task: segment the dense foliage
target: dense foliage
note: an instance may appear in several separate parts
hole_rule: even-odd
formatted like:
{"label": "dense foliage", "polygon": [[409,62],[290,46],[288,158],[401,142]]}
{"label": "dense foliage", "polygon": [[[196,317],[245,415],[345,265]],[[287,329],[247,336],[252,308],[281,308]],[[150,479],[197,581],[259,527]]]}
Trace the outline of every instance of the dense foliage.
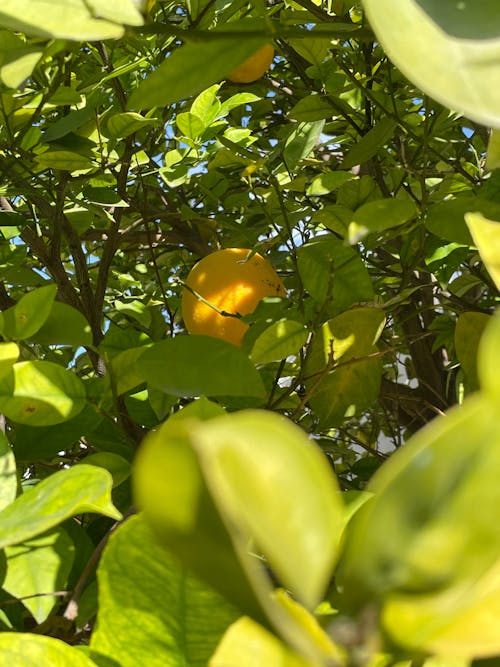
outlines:
{"label": "dense foliage", "polygon": [[[0,574],[0,662],[23,666],[120,667],[182,665],[221,667],[313,667],[458,660],[462,664],[500,654],[499,612],[500,320],[494,315],[500,282],[500,154],[499,48],[498,4],[428,0],[268,0],[114,0],[3,0],[0,9]],[[249,248],[273,264],[287,290],[286,297],[267,297],[244,320],[250,325],[241,346],[185,331],[180,305],[186,278],[195,261],[220,248]],[[270,72],[252,84],[232,84],[226,76],[269,41],[277,52]]]}

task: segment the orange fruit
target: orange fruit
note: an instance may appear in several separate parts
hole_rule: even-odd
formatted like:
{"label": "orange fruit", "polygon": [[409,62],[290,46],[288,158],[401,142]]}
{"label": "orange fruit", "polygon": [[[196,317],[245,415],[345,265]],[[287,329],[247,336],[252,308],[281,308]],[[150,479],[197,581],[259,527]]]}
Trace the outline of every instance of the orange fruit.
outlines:
{"label": "orange fruit", "polygon": [[234,83],[250,83],[255,81],[262,77],[268,70],[274,58],[274,47],[270,44],[266,44],[232,71],[226,78]]}
{"label": "orange fruit", "polygon": [[281,280],[269,262],[257,253],[250,256],[251,250],[239,248],[229,248],[216,251],[203,258],[192,268],[186,280],[186,286],[191,289],[184,288],[182,295],[182,314],[188,333],[207,335],[223,339],[239,346],[249,326],[238,318],[253,312],[261,299],[267,296],[286,296],[286,291]]}

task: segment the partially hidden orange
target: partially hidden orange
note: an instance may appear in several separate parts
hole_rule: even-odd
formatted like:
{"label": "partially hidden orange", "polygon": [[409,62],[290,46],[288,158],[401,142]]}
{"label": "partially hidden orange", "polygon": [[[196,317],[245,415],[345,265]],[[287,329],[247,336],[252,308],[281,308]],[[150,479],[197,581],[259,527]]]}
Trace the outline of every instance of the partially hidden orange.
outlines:
{"label": "partially hidden orange", "polygon": [[258,253],[251,254],[251,250],[239,248],[228,248],[213,252],[200,260],[189,273],[182,295],[182,314],[184,322],[189,333],[207,335],[219,338],[240,346],[249,325],[241,321],[240,317],[252,313],[261,299],[267,296],[286,296],[286,291],[281,280],[270,263]]}
{"label": "partially hidden orange", "polygon": [[251,83],[262,77],[269,69],[274,57],[274,47],[270,44],[266,44],[232,71],[226,78],[234,83]]}

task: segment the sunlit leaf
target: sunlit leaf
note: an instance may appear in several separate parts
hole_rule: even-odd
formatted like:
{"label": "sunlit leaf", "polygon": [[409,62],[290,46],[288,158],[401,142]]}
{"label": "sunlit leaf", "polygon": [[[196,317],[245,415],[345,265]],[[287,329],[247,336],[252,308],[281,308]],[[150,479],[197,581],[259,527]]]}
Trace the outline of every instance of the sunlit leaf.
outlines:
{"label": "sunlit leaf", "polygon": [[488,143],[486,161],[486,168],[489,170],[499,169],[500,165],[500,132],[496,129],[492,129],[490,137]]}
{"label": "sunlit leaf", "polygon": [[[228,525],[238,526],[251,536],[280,580],[306,605],[314,607],[319,601],[331,576],[343,519],[343,510],[339,493],[326,460],[320,450],[313,446],[304,433],[290,422],[270,412],[242,411],[209,421],[194,433],[194,441],[212,494],[222,515],[227,518]],[[294,501],[297,494],[301,497],[300,504]]]}
{"label": "sunlit leaf", "polygon": [[0,432],[0,510],[4,509],[14,501],[16,497],[18,483],[15,457],[5,434]]}
{"label": "sunlit leaf", "polygon": [[19,667],[53,667],[57,666],[66,667],[96,667],[96,663],[75,648],[58,639],[29,633],[3,632],[0,636],[0,657],[4,664]]}
{"label": "sunlit leaf", "polygon": [[242,617],[229,627],[216,651],[208,663],[208,667],[228,667],[228,665],[238,665],[238,667],[261,667],[265,665],[280,665],[280,667],[312,667],[311,663],[306,661],[292,651],[274,635],[247,617]]}
{"label": "sunlit leaf", "polygon": [[98,572],[99,592],[99,609],[96,628],[91,641],[91,648],[119,662],[122,667],[135,667],[142,663],[155,667],[184,664],[205,667],[226,628],[236,619],[238,613],[222,597],[192,576],[187,569],[158,543],[150,528],[141,516],[135,516],[121,526],[110,539],[100,563]]}
{"label": "sunlit leaf", "polygon": [[[0,10],[0,24],[13,30],[41,36],[47,38],[57,38],[79,40],[93,40],[114,38],[122,36],[124,29],[120,22],[139,25],[143,22],[141,16],[137,11],[132,0],[86,0],[3,0]],[[104,20],[108,17],[112,20]]]}
{"label": "sunlit leaf", "polygon": [[5,552],[7,560],[7,574],[2,586],[11,596],[23,599],[23,605],[27,608],[38,623],[42,623],[47,617],[56,603],[61,599],[56,596],[51,596],[50,592],[57,592],[65,589],[73,561],[75,548],[72,541],[63,529],[59,529],[28,540],[19,545],[6,547]]}
{"label": "sunlit leaf", "polygon": [[[454,340],[457,356],[463,370],[468,387],[472,391],[477,390],[479,386],[477,370],[477,358],[479,342],[484,330],[491,318],[490,316],[484,313],[470,311],[466,311],[458,317],[455,329],[455,336]],[[487,364],[490,365],[489,359]]]}
{"label": "sunlit leaf", "polygon": [[[158,430],[149,434],[142,444],[135,462],[133,478],[135,501],[163,546],[176,556],[198,576],[218,591],[243,612],[261,622],[265,622],[265,617],[255,592],[249,584],[246,571],[242,566],[226,528],[211,498],[205,483],[191,441],[190,420],[180,420],[166,421]],[[252,566],[256,570],[259,565],[255,559]]]}
{"label": "sunlit leaf", "polygon": [[443,104],[487,126],[500,127],[500,90],[496,84],[500,70],[500,38],[498,27],[500,8],[496,0],[484,0],[480,12],[474,2],[438,2],[431,0],[364,0],[363,5],[376,36],[395,65],[417,86]]}
{"label": "sunlit leaf", "polygon": [[13,365],[11,371],[0,379],[0,410],[12,420],[22,424],[29,424],[37,426],[46,426],[60,423],[70,419],[78,414],[84,408],[86,401],[86,392],[82,381],[76,374],[52,362],[46,361],[23,361]]}
{"label": "sunlit leaf", "polygon": [[18,359],[20,352],[19,348],[17,344],[13,342],[2,342],[0,345],[0,378],[1,378],[8,374],[11,370],[14,364]]}
{"label": "sunlit leaf", "polygon": [[[497,527],[500,516],[500,490],[496,481],[500,464],[500,432],[498,428],[498,414],[489,400],[479,395],[469,397],[461,406],[450,410],[446,417],[436,419],[420,431],[381,467],[368,487],[375,495],[353,518],[341,578],[349,596],[359,602],[370,598],[406,595],[418,605],[420,601],[435,596],[437,612],[432,622],[433,632],[444,628],[468,603],[468,595],[463,595],[498,559],[500,543]],[[427,631],[407,637],[408,642],[424,641]]]}
{"label": "sunlit leaf", "polygon": [[465,219],[481,258],[484,263],[496,286],[500,291],[500,222],[488,219],[479,213],[466,213]]}
{"label": "sunlit leaf", "polygon": [[355,237],[350,238],[351,242],[357,242],[363,238],[366,234],[383,231],[403,224],[413,218],[417,212],[417,208],[414,202],[409,199],[384,198],[379,200],[371,201],[361,206],[353,213],[351,226],[355,227],[352,231],[350,226],[349,234]]}
{"label": "sunlit leaf", "polygon": [[71,516],[85,512],[100,513],[115,519],[120,519],[121,515],[111,502],[110,494],[112,483],[111,475],[103,469],[82,464],[72,468],[56,472],[24,493],[0,512],[0,548],[21,543],[49,530]]}
{"label": "sunlit leaf", "polygon": [[123,113],[118,113],[114,114],[108,118],[106,125],[108,135],[113,138],[124,138],[146,127],[157,125],[158,121],[154,118],[146,118],[138,113],[128,112]]}
{"label": "sunlit leaf", "polygon": [[6,86],[16,89],[31,75],[39,60],[43,52],[41,49],[34,47],[23,47],[6,53],[0,66],[0,78]]}
{"label": "sunlit leaf", "polygon": [[499,353],[500,349],[500,311],[497,311],[485,328],[479,343],[477,363],[478,365],[478,374],[481,387],[485,390],[486,394],[492,398],[495,403],[500,399],[500,377],[499,373],[500,363]]}
{"label": "sunlit leaf", "polygon": [[[395,596],[386,603],[383,613],[383,623],[397,642],[402,646],[424,648],[429,651],[444,655],[451,655],[467,660],[482,658],[495,658],[500,651],[500,638],[498,632],[500,620],[500,560],[472,586],[465,586],[458,589],[447,589],[441,594],[415,597],[400,595]],[[444,616],[446,623],[439,622]]]}
{"label": "sunlit leaf", "polygon": [[289,356],[297,353],[305,343],[308,337],[308,332],[301,323],[291,320],[279,320],[266,329],[257,339],[253,346],[251,356],[252,361],[257,364],[267,363],[277,360],[285,359]]}
{"label": "sunlit leaf", "polygon": [[298,268],[304,287],[312,298],[319,304],[324,305],[331,294],[331,303],[328,308],[328,313],[333,316],[344,311],[354,304],[363,301],[370,301],[373,297],[373,287],[368,272],[356,250],[345,245],[342,241],[329,236],[312,241],[300,247],[297,252]]}
{"label": "sunlit leaf", "polygon": [[97,452],[84,458],[84,464],[98,467],[108,471],[111,475],[113,479],[113,488],[118,486],[123,482],[130,477],[131,467],[130,463],[120,455],[112,452],[103,451],[101,452]]}
{"label": "sunlit leaf", "polygon": [[330,171],[315,177],[305,193],[309,196],[319,196],[327,194],[338,188],[341,185],[352,178],[352,174],[344,171]]}
{"label": "sunlit leaf", "polygon": [[306,385],[310,405],[322,425],[338,426],[347,418],[360,414],[377,398],[380,388],[382,368],[376,345],[385,321],[385,317],[382,309],[363,307],[347,311],[324,324],[313,340],[305,365]]}
{"label": "sunlit leaf", "polygon": [[57,289],[55,285],[48,285],[43,287],[36,289],[22,296],[20,300],[16,304],[2,313],[3,318],[2,328],[2,332],[5,337],[13,339],[20,340],[28,338],[38,331],[47,319],[49,315],[56,295]]}

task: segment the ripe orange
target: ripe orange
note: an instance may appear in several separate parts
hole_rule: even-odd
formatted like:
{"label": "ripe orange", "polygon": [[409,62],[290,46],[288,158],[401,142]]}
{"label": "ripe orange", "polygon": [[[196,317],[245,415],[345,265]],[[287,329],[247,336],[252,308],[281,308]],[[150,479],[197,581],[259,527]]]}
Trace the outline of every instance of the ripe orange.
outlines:
{"label": "ripe orange", "polygon": [[239,346],[249,326],[238,317],[253,312],[261,299],[267,296],[286,296],[286,291],[281,280],[269,262],[257,253],[250,256],[250,250],[239,248],[228,248],[214,252],[203,258],[193,267],[186,280],[186,284],[193,292],[184,287],[182,295],[182,315],[188,332],[194,334],[203,334],[223,339]]}
{"label": "ripe orange", "polygon": [[270,44],[266,44],[232,71],[226,78],[235,83],[250,83],[255,81],[262,77],[268,70],[274,58],[274,47]]}

